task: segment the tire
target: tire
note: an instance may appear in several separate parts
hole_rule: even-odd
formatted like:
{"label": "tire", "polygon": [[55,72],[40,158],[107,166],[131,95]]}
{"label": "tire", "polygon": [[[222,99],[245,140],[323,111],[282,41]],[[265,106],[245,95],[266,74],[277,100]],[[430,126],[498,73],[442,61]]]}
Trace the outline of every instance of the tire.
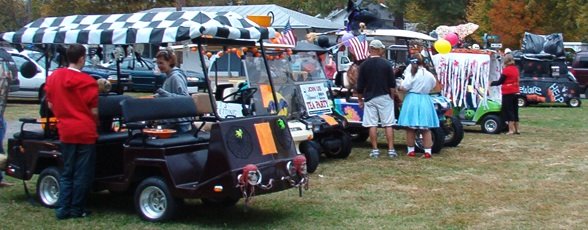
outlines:
{"label": "tire", "polygon": [[369,129],[365,128],[359,128],[350,133],[351,141],[355,143],[362,143],[366,141],[369,137]]}
{"label": "tire", "polygon": [[[432,141],[433,145],[431,150],[433,154],[435,154],[440,153],[445,143],[445,134],[442,128],[432,128],[434,129],[430,129],[431,133]],[[420,130],[416,130],[415,135],[415,148],[417,152],[424,152],[424,148],[422,132]]]}
{"label": "tire", "polygon": [[310,141],[305,141],[300,144],[300,145],[299,149],[301,153],[303,153],[306,158],[307,162],[307,172],[310,173],[314,173],[318,167],[319,163],[320,153],[320,147],[316,142]]}
{"label": "tire", "polygon": [[50,167],[43,170],[40,174],[38,178],[37,183],[36,196],[41,205],[45,207],[51,208],[55,208],[57,205],[60,190],[59,181],[60,175],[59,171],[57,167]]}
{"label": "tire", "polygon": [[484,133],[493,134],[497,134],[501,132],[503,127],[504,127],[504,122],[498,115],[490,114],[485,116],[482,120],[481,125],[481,129]]}
{"label": "tire", "polygon": [[443,130],[445,134],[444,142],[444,146],[453,147],[455,147],[459,145],[462,140],[464,136],[464,132],[463,127],[460,120],[455,117],[451,116],[447,116],[441,127],[443,127]]}
{"label": "tire", "polygon": [[330,158],[334,158],[343,159],[347,158],[350,154],[352,149],[351,137],[348,133],[343,131],[344,130],[337,130],[335,136],[340,139],[341,143],[340,147],[336,149],[322,148],[325,149],[325,155]]}
{"label": "tire", "polygon": [[223,198],[201,198],[203,205],[213,208],[228,208],[233,207],[237,204],[240,199],[241,198],[225,197]]}
{"label": "tire", "polygon": [[518,97],[517,100],[518,107],[524,107],[528,106],[528,103],[526,98],[524,97]]}
{"label": "tire", "polygon": [[581,100],[578,98],[571,98],[571,99],[567,101],[567,105],[570,107],[577,108],[575,107],[580,107],[581,105]]}
{"label": "tire", "polygon": [[134,199],[136,211],[137,211],[142,219],[152,222],[159,222],[171,219],[175,214],[181,201],[173,197],[168,186],[162,178],[158,177],[149,177],[140,183],[135,192]]}

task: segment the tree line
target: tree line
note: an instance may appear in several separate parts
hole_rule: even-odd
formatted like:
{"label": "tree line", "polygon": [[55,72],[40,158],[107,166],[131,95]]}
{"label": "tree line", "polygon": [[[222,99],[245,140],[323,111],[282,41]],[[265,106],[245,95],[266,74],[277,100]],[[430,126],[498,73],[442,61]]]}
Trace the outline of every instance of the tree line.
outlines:
{"label": "tree line", "polygon": [[[518,48],[524,32],[529,32],[539,34],[563,33],[565,41],[581,41],[588,42],[588,0],[434,0],[364,0],[363,5],[371,3],[384,3],[397,18],[402,18],[409,22],[417,23],[418,29],[422,32],[431,31],[440,25],[456,25],[468,22],[476,23],[481,26],[471,38],[475,42],[481,43],[483,33],[499,35],[505,47]],[[99,14],[130,13],[158,7],[174,7],[179,3],[185,6],[223,5],[234,4],[274,4],[311,15],[326,15],[333,10],[346,8],[347,0],[308,0],[302,1],[280,0],[132,0],[125,1],[110,0],[0,0],[0,31],[12,31],[20,28],[36,18],[51,16],[62,16],[80,14]]]}

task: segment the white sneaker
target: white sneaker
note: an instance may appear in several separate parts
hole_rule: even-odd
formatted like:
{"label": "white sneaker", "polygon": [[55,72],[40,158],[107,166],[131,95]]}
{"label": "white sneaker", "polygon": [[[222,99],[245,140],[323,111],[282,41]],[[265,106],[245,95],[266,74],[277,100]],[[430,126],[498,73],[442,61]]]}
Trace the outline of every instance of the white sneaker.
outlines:
{"label": "white sneaker", "polygon": [[392,150],[388,150],[388,155],[391,159],[392,158],[398,157],[398,155],[394,149],[390,149]]}
{"label": "white sneaker", "polygon": [[370,156],[372,158],[378,158],[379,154],[379,150],[378,149],[375,149],[371,150],[369,157]]}

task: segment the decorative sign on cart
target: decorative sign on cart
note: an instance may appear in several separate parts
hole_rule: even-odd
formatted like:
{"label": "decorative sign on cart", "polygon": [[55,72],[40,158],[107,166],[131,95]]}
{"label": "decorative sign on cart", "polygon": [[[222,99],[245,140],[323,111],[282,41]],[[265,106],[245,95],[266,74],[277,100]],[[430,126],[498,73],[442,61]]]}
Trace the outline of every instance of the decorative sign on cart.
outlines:
{"label": "decorative sign on cart", "polygon": [[316,83],[312,84],[308,84],[300,85],[301,92],[303,97],[306,110],[309,116],[331,113],[330,105],[327,93],[327,87],[322,83]]}

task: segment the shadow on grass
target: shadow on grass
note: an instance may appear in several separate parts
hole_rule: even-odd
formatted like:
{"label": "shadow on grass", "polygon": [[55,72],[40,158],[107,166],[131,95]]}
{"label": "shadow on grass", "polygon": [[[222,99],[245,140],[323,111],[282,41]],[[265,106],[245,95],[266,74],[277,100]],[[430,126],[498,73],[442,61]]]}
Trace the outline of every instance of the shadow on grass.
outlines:
{"label": "shadow on grass", "polygon": [[[202,227],[225,228],[241,228],[255,226],[271,226],[271,224],[280,222],[295,214],[286,210],[281,210],[263,209],[255,206],[255,198],[253,198],[253,203],[246,209],[242,198],[236,206],[228,208],[212,208],[204,205],[197,199],[186,199],[184,204],[180,206],[174,218],[166,223],[173,224],[184,224]],[[92,193],[88,200],[88,208],[96,212],[111,215],[122,215],[139,219],[139,214],[135,211],[133,195],[111,194],[107,192]]]}

